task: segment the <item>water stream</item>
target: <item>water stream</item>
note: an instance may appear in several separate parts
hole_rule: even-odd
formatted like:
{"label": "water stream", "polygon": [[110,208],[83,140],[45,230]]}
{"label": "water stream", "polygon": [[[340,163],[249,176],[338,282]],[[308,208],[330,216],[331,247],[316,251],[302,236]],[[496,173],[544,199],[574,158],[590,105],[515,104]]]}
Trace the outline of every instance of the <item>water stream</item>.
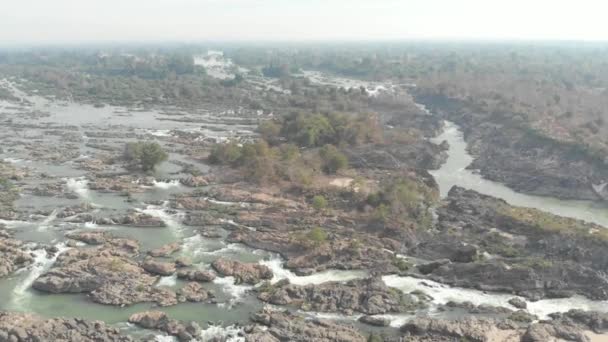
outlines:
{"label": "water stream", "polygon": [[467,169],[474,159],[466,150],[467,145],[458,126],[451,122],[446,122],[444,132],[432,140],[435,144],[446,140],[450,145],[448,161],[438,170],[430,171],[439,184],[441,194],[444,198],[451,188],[456,185],[482,193],[503,199],[513,206],[530,207],[565,217],[569,217],[595,223],[608,228],[608,205],[600,202],[565,200],[561,200],[556,198],[536,196],[519,193],[502,184],[488,180],[472,170]]}

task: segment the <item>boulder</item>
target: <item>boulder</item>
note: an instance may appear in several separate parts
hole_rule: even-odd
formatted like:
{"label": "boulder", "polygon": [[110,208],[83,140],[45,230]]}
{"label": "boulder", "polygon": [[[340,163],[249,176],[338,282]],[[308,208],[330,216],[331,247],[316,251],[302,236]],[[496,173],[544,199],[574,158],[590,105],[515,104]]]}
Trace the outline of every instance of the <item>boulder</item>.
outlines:
{"label": "boulder", "polygon": [[438,268],[442,266],[450,263],[450,259],[442,259],[418,265],[417,266],[418,270],[423,274],[427,274],[431,273]]}
{"label": "boulder", "polygon": [[180,250],[181,248],[180,244],[179,242],[175,242],[173,243],[167,244],[160,247],[156,249],[149,251],[148,254],[153,257],[168,257],[172,254]]}
{"label": "boulder", "polygon": [[169,289],[154,287],[159,277],[150,275],[146,270],[133,260],[138,254],[137,244],[127,239],[114,238],[106,232],[90,240],[92,235],[80,236],[91,241],[102,241],[99,239],[106,239],[102,245],[76,247],[66,251],[58,256],[52,268],[35,280],[32,286],[41,291],[53,293],[88,293],[91,300],[98,303],[122,306],[145,302],[155,302],[161,306],[173,305],[177,303],[177,295]]}
{"label": "boulder", "polygon": [[492,341],[491,337],[491,333],[497,330],[495,321],[489,320],[484,320],[473,318],[467,318],[456,320],[446,320],[427,318],[415,318],[399,328],[401,331],[413,336],[421,336],[426,338],[430,341],[469,341],[488,342]]}
{"label": "boulder", "polygon": [[24,313],[0,312],[0,341],[96,341],[119,342],[129,342],[134,341],[128,336],[124,335],[117,329],[109,326],[103,322],[99,321],[92,321],[80,319],[56,318],[43,318],[32,314]]}
{"label": "boulder", "polygon": [[27,250],[21,241],[9,237],[10,235],[4,231],[0,231],[4,233],[0,238],[0,278],[7,276],[21,268],[31,265],[35,261],[31,254]]}
{"label": "boulder", "polygon": [[339,282],[327,282],[322,284],[301,286],[290,284],[286,282],[280,282],[271,286],[260,286],[258,298],[276,305],[289,305],[298,307],[307,311],[340,312],[347,314],[358,312],[368,315],[372,315],[388,313],[406,312],[425,307],[426,298],[412,294],[406,294],[396,289],[390,288],[379,278],[371,278],[367,279],[354,280],[343,283]]}
{"label": "boulder", "polygon": [[200,176],[194,176],[192,177],[184,178],[180,179],[180,183],[186,186],[191,187],[199,187],[208,185],[208,182],[204,177]]}
{"label": "boulder", "polygon": [[507,302],[516,308],[519,309],[525,309],[527,308],[527,304],[526,301],[516,297],[512,298]]}
{"label": "boulder", "polygon": [[212,267],[220,274],[224,276],[233,276],[237,284],[240,283],[256,284],[262,280],[267,280],[272,279],[273,275],[272,271],[266,266],[255,263],[243,263],[236,261],[221,258],[216,260],[212,263]]}
{"label": "boulder", "polygon": [[176,268],[175,263],[157,261],[148,257],[142,264],[142,268],[148,272],[154,274],[165,276],[169,276],[176,272]]}
{"label": "boulder", "polygon": [[167,315],[161,311],[148,311],[134,314],[129,317],[129,322],[140,326],[147,329],[158,329],[163,325],[167,323],[168,319]]}
{"label": "boulder", "polygon": [[[364,336],[352,326],[336,323],[330,320],[316,319],[305,319],[287,311],[277,311],[269,309],[265,309],[254,314],[251,319],[256,323],[263,325],[267,327],[267,332],[277,340],[281,341],[304,342],[316,341],[331,342],[364,342],[368,339]],[[264,341],[276,341],[272,339],[269,339],[268,335],[263,335]],[[256,334],[257,338],[261,338],[257,332]]]}
{"label": "boulder", "polygon": [[192,261],[190,258],[186,257],[179,257],[175,259],[175,263],[176,267],[182,268],[183,267],[188,267],[192,266]]}
{"label": "boulder", "polygon": [[199,283],[195,282],[189,282],[181,288],[178,292],[178,300],[181,302],[187,302],[185,301],[194,302],[200,302],[204,301],[213,297],[212,293],[204,288]]}
{"label": "boulder", "polygon": [[158,311],[148,311],[134,314],[129,318],[129,322],[137,325],[143,328],[159,330],[176,337],[182,342],[189,342],[195,340],[201,334],[201,327],[195,322],[182,322],[169,318],[165,313]]}
{"label": "boulder", "polygon": [[211,272],[203,270],[190,270],[184,269],[177,272],[177,278],[184,279],[189,281],[206,282],[210,282],[215,279],[215,275]]}
{"label": "boulder", "polygon": [[382,327],[386,327],[390,325],[390,319],[379,317],[366,315],[359,318],[359,321],[366,324],[374,326]]}

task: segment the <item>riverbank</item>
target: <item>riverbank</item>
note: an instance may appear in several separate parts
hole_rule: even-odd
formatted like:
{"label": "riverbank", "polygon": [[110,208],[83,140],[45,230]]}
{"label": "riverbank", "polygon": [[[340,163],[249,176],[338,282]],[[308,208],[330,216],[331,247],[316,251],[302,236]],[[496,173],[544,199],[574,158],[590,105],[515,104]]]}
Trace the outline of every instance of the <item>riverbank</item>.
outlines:
{"label": "riverbank", "polygon": [[467,150],[475,157],[468,168],[478,171],[484,178],[504,184],[515,191],[532,195],[551,197],[570,200],[602,201],[607,195],[597,187],[608,180],[608,173],[605,161],[594,154],[587,153],[584,146],[554,140],[544,136],[521,122],[514,121],[515,115],[490,115],[481,109],[464,102],[433,94],[420,93],[415,96],[417,102],[422,103],[435,114],[459,125],[468,144]]}

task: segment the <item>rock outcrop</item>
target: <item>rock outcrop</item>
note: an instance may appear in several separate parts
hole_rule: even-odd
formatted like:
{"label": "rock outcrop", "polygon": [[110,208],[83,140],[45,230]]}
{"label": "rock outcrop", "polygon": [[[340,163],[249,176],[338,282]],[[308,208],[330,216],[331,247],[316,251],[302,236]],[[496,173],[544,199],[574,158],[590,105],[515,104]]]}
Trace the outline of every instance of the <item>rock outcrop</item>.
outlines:
{"label": "rock outcrop", "polygon": [[23,242],[12,238],[10,236],[6,231],[0,229],[0,278],[5,277],[20,269],[33,263],[34,259],[24,246]]}
{"label": "rock outcrop", "polygon": [[310,285],[302,286],[290,284],[286,282],[280,282],[276,284],[260,288],[258,298],[271,304],[295,306],[306,311],[340,312],[351,316],[354,312],[369,315],[390,313],[405,312],[425,307],[426,297],[413,294],[405,294],[398,290],[390,288],[377,278],[370,278],[361,280],[355,280],[344,283],[336,282],[329,282],[317,285]]}
{"label": "rock outcrop", "polygon": [[408,250],[408,255],[434,261],[418,266],[419,270],[433,280],[450,285],[492,291],[506,292],[533,299],[569,297],[577,293],[592,299],[608,300],[608,280],[605,276],[605,270],[608,266],[608,239],[601,233],[605,228],[573,219],[561,217],[533,209],[513,207],[501,200],[455,186],[449,193],[445,204],[438,208],[438,231],[427,236],[421,235],[421,241]]}
{"label": "rock outcrop", "polygon": [[178,301],[183,302],[201,302],[205,301],[214,297],[213,293],[205,289],[203,286],[196,282],[189,282],[181,288],[178,292]]}
{"label": "rock outcrop", "polygon": [[150,258],[146,258],[142,264],[141,267],[148,272],[156,275],[165,276],[169,276],[176,272],[176,266],[174,262],[168,262],[158,261]]}
{"label": "rock outcrop", "polygon": [[0,312],[0,341],[72,341],[95,342],[99,341],[118,342],[129,342],[134,341],[129,337],[124,335],[117,329],[111,327],[100,321],[90,321],[76,318],[72,319],[62,318],[54,318],[50,319],[39,317],[35,315],[27,313],[22,313]]}
{"label": "rock outcrop", "polygon": [[168,257],[181,249],[181,246],[179,242],[175,242],[173,243],[167,244],[155,249],[148,252],[149,255],[153,257]]}
{"label": "rock outcrop", "polygon": [[177,272],[177,277],[184,280],[200,282],[210,282],[214,280],[216,276],[212,272],[203,270],[182,269]]}
{"label": "rock outcrop", "polygon": [[329,320],[315,319],[306,319],[285,311],[275,311],[265,309],[252,315],[252,321],[268,327],[264,334],[256,333],[255,338],[251,337],[247,337],[246,341],[282,341],[305,342],[313,341],[320,342],[364,342],[368,339],[351,326],[335,323]]}
{"label": "rock outcrop", "polygon": [[200,335],[201,329],[197,323],[191,322],[184,323],[170,318],[163,312],[159,311],[148,311],[134,314],[129,317],[129,322],[146,329],[153,329],[162,331],[172,336],[178,337],[179,341],[188,342],[193,340]]}
{"label": "rock outcrop", "polygon": [[267,280],[273,277],[272,271],[266,266],[255,263],[244,263],[237,261],[221,258],[216,260],[212,263],[212,267],[220,274],[224,276],[230,276],[234,277],[237,284],[243,283],[256,284],[263,280]]}
{"label": "rock outcrop", "polygon": [[115,238],[105,232],[88,232],[80,234],[73,234],[69,237],[94,243],[93,247],[88,246],[73,248],[60,255],[51,269],[34,281],[33,287],[40,291],[52,293],[88,293],[93,301],[104,304],[119,305],[129,305],[142,302],[154,302],[164,306],[177,304],[176,294],[170,290],[153,286],[159,278],[148,274],[133,258],[138,254],[138,246],[136,242],[127,239]]}

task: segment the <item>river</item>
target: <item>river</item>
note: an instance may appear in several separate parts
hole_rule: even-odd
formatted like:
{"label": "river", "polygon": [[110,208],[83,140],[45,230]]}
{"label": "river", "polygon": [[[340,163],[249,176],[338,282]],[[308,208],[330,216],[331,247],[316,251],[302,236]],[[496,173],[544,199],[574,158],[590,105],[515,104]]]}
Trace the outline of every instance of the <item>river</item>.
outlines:
{"label": "river", "polygon": [[[271,268],[275,275],[274,282],[285,278],[298,285],[317,284],[329,281],[344,281],[366,277],[366,272],[328,270],[307,276],[298,276],[284,268],[282,259],[274,254],[236,244],[228,244],[221,238],[202,238],[194,228],[183,224],[183,212],[168,208],[167,202],[173,195],[190,191],[175,180],[159,181],[163,179],[179,177],[178,169],[169,163],[158,171],[152,186],[141,186],[143,192],[135,194],[132,202],[127,202],[119,194],[99,192],[89,189],[85,172],[74,167],[73,162],[53,163],[29,160],[26,151],[16,148],[0,152],[0,157],[17,165],[48,173],[51,178],[61,181],[66,190],[75,194],[73,198],[42,197],[29,194],[23,195],[16,203],[18,208],[31,211],[42,210],[50,211],[51,215],[41,218],[32,218],[26,221],[0,221],[13,231],[16,238],[39,243],[56,245],[60,251],[65,251],[64,236],[65,230],[94,228],[107,230],[119,236],[135,238],[140,242],[142,250],[148,250],[176,240],[182,243],[181,255],[192,258],[198,268],[207,268],[214,259],[221,256],[249,262],[258,262]],[[94,304],[83,295],[76,294],[56,295],[42,294],[31,289],[32,282],[41,274],[51,267],[56,257],[50,256],[41,248],[34,246],[35,264],[5,279],[0,279],[0,309],[33,312],[49,317],[59,316],[76,317],[106,321],[128,331],[138,333],[124,323],[131,314],[150,308],[150,304],[141,304],[123,308]],[[455,124],[447,122],[443,133],[432,141],[437,143],[446,140],[450,145],[448,161],[439,169],[431,172],[439,184],[441,193],[444,197],[452,186],[457,185],[504,199],[514,205],[531,207],[608,226],[608,210],[600,204],[580,201],[567,201],[520,194],[500,184],[486,180],[466,167],[472,162],[461,132]],[[16,120],[57,125],[73,124],[80,133],[102,127],[107,130],[153,136],[161,142],[176,131],[207,131],[188,122],[166,120],[172,117],[168,112],[138,111],[114,107],[96,108],[86,105],[67,104],[59,105],[40,100],[32,103],[34,108],[49,112],[48,116],[36,120],[24,116]],[[247,322],[250,314],[263,306],[249,291],[254,287],[235,284],[231,277],[217,279],[205,286],[215,291],[219,304],[202,304],[186,303],[162,309],[175,319],[194,320],[204,324],[209,321],[221,321],[224,326],[207,328],[205,337],[222,336],[239,332],[230,324]],[[405,291],[422,290],[434,296],[433,304],[428,313],[438,315],[437,307],[449,301],[471,301],[476,304],[506,305],[510,295],[455,288],[427,281],[423,284],[419,279],[391,275],[383,277],[385,284]],[[97,211],[110,215],[135,210],[157,217],[168,226],[162,229],[99,225],[89,221],[84,227],[56,217],[56,209],[84,203],[93,204]],[[552,312],[576,308],[608,311],[608,304],[579,297],[566,299],[544,300],[528,304],[531,312],[543,317]],[[237,134],[231,124],[213,119],[213,112],[205,115],[207,125],[216,125],[211,135],[220,138]],[[156,286],[178,288],[185,283],[173,277],[163,277]],[[307,314],[353,322],[357,317],[312,312]],[[410,319],[410,315],[386,315],[395,327]],[[78,147],[84,156],[91,152],[84,140]],[[45,128],[28,128],[26,134],[40,135]],[[124,144],[124,139],[105,138],[106,144]],[[184,161],[184,156],[172,152],[170,161]],[[237,129],[253,132],[253,127],[246,125]],[[214,204],[238,205],[211,199]],[[107,125],[110,120],[121,124],[112,128]],[[206,165],[198,163],[203,173]],[[20,138],[16,136],[9,138],[17,142]]]}
{"label": "river", "polygon": [[511,205],[534,208],[561,216],[579,219],[608,227],[608,207],[605,203],[588,201],[561,200],[556,198],[536,196],[519,193],[502,184],[488,180],[472,170],[467,169],[474,159],[467,151],[467,145],[457,124],[447,121],[442,134],[431,140],[436,143],[446,141],[450,144],[448,161],[438,170],[429,172],[434,176],[440,187],[441,196],[445,197],[451,188],[455,185],[474,190],[480,193],[503,199]]}

